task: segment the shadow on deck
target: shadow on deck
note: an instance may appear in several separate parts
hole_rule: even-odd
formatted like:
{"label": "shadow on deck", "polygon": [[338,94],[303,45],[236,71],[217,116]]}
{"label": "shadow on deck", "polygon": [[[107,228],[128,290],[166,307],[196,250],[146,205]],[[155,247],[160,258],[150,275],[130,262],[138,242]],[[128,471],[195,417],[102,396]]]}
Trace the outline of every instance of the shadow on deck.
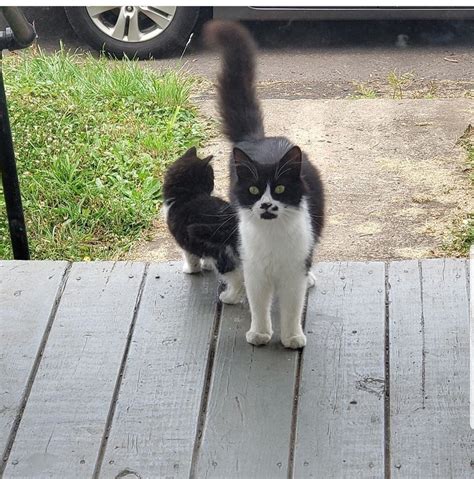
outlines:
{"label": "shadow on deck", "polygon": [[3,477],[22,477],[259,478],[424,477],[472,478],[474,433],[469,426],[469,269],[466,260],[430,260],[385,263],[319,263],[314,269],[318,284],[309,294],[305,320],[308,344],[303,352],[288,351],[278,343],[278,331],[270,346],[255,348],[244,342],[250,316],[246,305],[230,306],[217,304],[217,283],[212,273],[190,277],[180,273],[180,264],[28,262],[2,261],[0,265],[0,451],[4,452]]}

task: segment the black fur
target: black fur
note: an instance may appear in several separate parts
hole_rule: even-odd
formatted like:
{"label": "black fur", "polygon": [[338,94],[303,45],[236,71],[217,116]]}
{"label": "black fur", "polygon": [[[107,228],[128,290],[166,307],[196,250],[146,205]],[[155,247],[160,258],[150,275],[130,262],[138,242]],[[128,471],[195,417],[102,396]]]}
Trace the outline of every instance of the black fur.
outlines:
{"label": "black fur", "polygon": [[214,186],[214,171],[210,164],[211,156],[204,159],[197,157],[196,148],[192,148],[170,166],[166,173],[163,188],[165,204],[168,208],[167,223],[170,231],[180,247],[186,251],[201,258],[214,258],[217,270],[222,274],[234,270],[238,263],[237,247],[238,237],[237,218],[233,207],[227,202],[217,197],[211,196]]}
{"label": "black fur", "polygon": [[[248,31],[239,24],[228,21],[212,21],[206,27],[205,36],[208,44],[219,48],[223,56],[221,73],[218,79],[218,92],[224,132],[234,144],[234,149],[230,164],[231,181],[230,192],[231,200],[238,207],[251,207],[261,196],[251,195],[248,190],[249,186],[254,185],[263,187],[270,183],[273,197],[293,207],[298,207],[303,197],[307,200],[312,223],[313,236],[316,244],[321,234],[324,223],[324,188],[318,172],[302,151],[285,137],[264,137],[262,116],[255,89],[255,47]],[[292,156],[291,167],[275,182],[275,173],[288,159],[288,155]],[[273,187],[282,183],[285,187],[285,194],[280,197],[273,194]],[[257,179],[252,173],[253,166],[257,174]]]}
{"label": "black fur", "polygon": [[217,85],[219,109],[223,122],[224,133],[234,143],[245,140],[256,140],[264,138],[263,116],[255,93],[255,57],[254,53],[255,47],[253,40],[243,27],[236,23],[228,21],[214,21],[207,24],[204,32],[205,40],[208,44],[215,46],[222,50],[223,56],[222,70],[219,76]]}

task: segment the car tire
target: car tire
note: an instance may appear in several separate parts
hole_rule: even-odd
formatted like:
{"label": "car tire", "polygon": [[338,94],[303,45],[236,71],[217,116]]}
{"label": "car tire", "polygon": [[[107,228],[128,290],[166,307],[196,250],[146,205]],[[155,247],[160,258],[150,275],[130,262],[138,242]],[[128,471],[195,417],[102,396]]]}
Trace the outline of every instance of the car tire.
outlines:
{"label": "car tire", "polygon": [[117,58],[123,57],[144,59],[159,58],[173,54],[180,48],[184,47],[197,22],[199,14],[199,7],[177,7],[172,19],[167,27],[153,38],[143,41],[135,42],[119,40],[102,31],[93,21],[86,7],[64,7],[69,22],[78,37],[94,48]]}

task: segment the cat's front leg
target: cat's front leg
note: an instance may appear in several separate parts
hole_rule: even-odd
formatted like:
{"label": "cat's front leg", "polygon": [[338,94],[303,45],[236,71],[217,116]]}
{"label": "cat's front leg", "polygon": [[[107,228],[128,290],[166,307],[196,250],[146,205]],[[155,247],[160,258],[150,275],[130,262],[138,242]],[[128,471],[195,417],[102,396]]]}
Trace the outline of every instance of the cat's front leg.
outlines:
{"label": "cat's front leg", "polygon": [[204,271],[213,271],[215,268],[215,260],[212,260],[214,259],[207,257],[205,257],[201,259],[201,269]]}
{"label": "cat's front leg", "polygon": [[302,318],[308,281],[308,277],[302,272],[290,276],[287,282],[279,284],[278,293],[280,307],[281,329],[281,341],[284,346],[288,348],[294,349],[303,348],[306,344],[306,337],[303,331],[302,324]]}
{"label": "cat's front leg", "polygon": [[189,274],[197,273],[201,272],[201,261],[199,257],[192,254],[184,250],[183,251],[183,272]]}
{"label": "cat's front leg", "polygon": [[273,333],[271,321],[271,313],[272,287],[264,276],[255,271],[245,271],[245,286],[251,313],[251,325],[249,330],[246,334],[246,339],[250,344],[257,345],[264,345],[270,342]]}
{"label": "cat's front leg", "polygon": [[240,302],[242,298],[244,291],[244,287],[243,276],[241,268],[239,266],[233,270],[220,275],[226,284],[226,289],[220,293],[219,297],[222,302],[228,304],[236,304]]}

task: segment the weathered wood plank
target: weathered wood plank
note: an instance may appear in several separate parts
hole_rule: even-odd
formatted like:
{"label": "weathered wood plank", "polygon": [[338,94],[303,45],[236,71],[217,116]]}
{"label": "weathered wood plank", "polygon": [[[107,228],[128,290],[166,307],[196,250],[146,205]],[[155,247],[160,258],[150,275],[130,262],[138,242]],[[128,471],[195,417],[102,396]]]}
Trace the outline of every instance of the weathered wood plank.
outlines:
{"label": "weathered wood plank", "polygon": [[25,397],[35,362],[46,331],[68,262],[32,261],[0,261],[0,409],[0,458],[4,456],[12,429]]}
{"label": "weathered wood plank", "polygon": [[77,263],[72,266],[68,282],[62,296],[37,375],[31,391],[6,469],[5,477],[56,477],[66,478],[91,477],[93,472],[116,382],[145,266],[137,263],[104,263]]}
{"label": "weathered wood plank", "polygon": [[194,474],[196,478],[272,478],[287,477],[290,443],[295,380],[298,352],[285,349],[279,342],[279,329],[275,328],[275,335],[270,344],[263,347],[253,347],[246,342],[245,334],[250,325],[250,314],[247,305],[224,305],[215,357],[213,377],[209,397],[207,415],[200,450],[197,457]]}
{"label": "weathered wood plank", "polygon": [[137,477],[189,477],[195,437],[205,376],[208,350],[214,323],[217,282],[214,274],[196,275],[189,276],[182,273],[180,265],[155,264],[151,266],[143,294],[132,342],[101,471],[103,477],[118,477],[126,471],[134,471]]}
{"label": "weathered wood plank", "polygon": [[303,356],[294,458],[294,478],[384,477],[384,375],[385,270],[383,263],[323,263],[315,267],[316,289],[310,292],[306,320],[308,340]]}
{"label": "weathered wood plank", "polygon": [[454,478],[472,477],[474,435],[469,425],[469,319],[466,265],[464,260],[427,260],[420,263],[413,261],[391,263],[389,269],[390,297],[390,341],[391,469],[392,477],[399,478],[413,477]]}

